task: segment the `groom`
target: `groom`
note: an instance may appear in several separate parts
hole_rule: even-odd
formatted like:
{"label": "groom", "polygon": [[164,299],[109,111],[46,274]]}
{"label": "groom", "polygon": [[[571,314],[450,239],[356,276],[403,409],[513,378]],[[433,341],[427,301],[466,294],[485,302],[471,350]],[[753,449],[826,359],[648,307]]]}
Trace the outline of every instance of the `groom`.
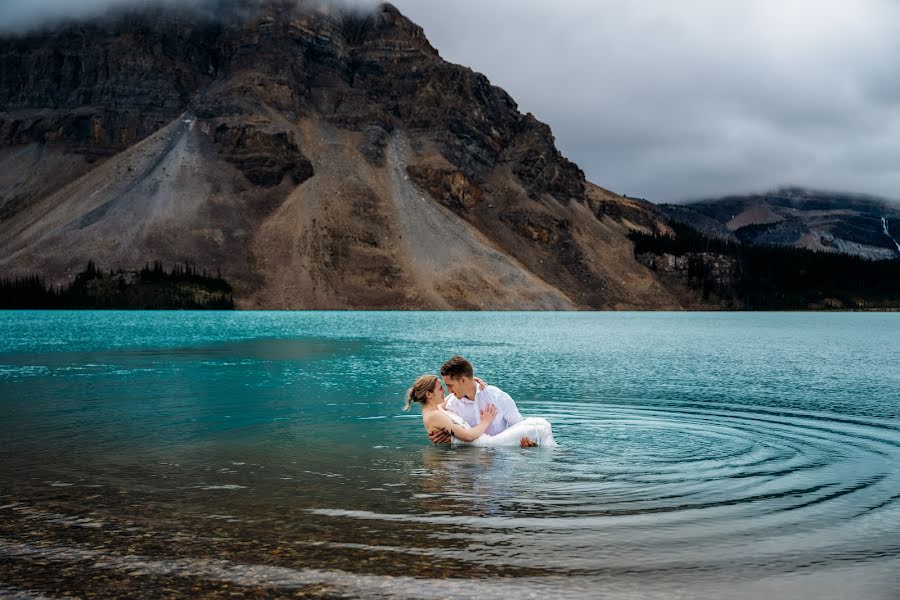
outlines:
{"label": "groom", "polygon": [[[449,393],[446,399],[446,409],[458,414],[473,427],[480,422],[480,413],[491,404],[497,408],[497,416],[485,432],[489,435],[495,435],[524,420],[512,398],[495,386],[479,386],[474,377],[474,370],[470,362],[460,356],[454,356],[441,367],[440,373]],[[450,443],[451,437],[449,433],[442,431],[429,433],[429,438],[433,443],[442,444]],[[536,442],[527,438],[522,438],[520,444],[523,448],[537,446]]]}

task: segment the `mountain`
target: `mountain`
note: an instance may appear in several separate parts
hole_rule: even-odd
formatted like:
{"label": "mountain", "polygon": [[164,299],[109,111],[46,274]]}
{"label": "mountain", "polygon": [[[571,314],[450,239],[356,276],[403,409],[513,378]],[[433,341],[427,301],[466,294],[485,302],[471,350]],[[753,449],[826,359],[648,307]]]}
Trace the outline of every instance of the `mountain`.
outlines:
{"label": "mountain", "polygon": [[724,240],[740,241],[754,245],[786,246],[824,252],[833,252],[880,260],[900,257],[900,203],[880,198],[856,194],[817,191],[800,188],[782,188],[768,193],[720,198],[693,202],[681,205],[665,205],[660,208],[664,214],[674,221],[688,225],[707,236]]}
{"label": "mountain", "polygon": [[519,110],[512,98],[477,72],[444,61],[419,28],[388,3],[366,13],[344,11],[313,0],[247,2],[220,0],[203,11],[169,6],[113,13],[101,18],[0,38],[0,278],[41,274],[52,284],[65,284],[92,259],[103,269],[137,270],[152,262],[188,262],[228,278],[240,309],[492,309],[681,308],[683,303],[650,270],[636,260],[628,234],[633,228],[650,233],[667,229],[655,206],[625,198],[587,182],[582,171],[559,153],[549,127]]}

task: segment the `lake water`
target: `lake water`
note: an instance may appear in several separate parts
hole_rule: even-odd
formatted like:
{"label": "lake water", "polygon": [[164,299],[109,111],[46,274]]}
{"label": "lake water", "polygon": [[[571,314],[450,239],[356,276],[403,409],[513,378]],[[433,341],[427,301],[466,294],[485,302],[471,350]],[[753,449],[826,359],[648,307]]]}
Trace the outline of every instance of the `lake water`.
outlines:
{"label": "lake water", "polygon": [[[570,598],[574,597],[643,598],[899,598],[900,582],[900,314],[377,313],[0,312],[0,597],[204,595],[210,597]],[[417,412],[401,413],[404,392],[414,379],[458,353],[471,359],[479,375],[513,395],[525,415],[550,419],[561,449],[441,448],[428,444]]]}

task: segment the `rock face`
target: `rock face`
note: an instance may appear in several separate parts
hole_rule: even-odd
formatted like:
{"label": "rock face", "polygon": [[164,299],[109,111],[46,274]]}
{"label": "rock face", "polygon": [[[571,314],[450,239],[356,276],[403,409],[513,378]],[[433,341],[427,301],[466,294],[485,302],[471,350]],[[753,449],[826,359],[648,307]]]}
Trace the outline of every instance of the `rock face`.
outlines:
{"label": "rock face", "polygon": [[282,130],[268,132],[252,125],[238,126],[237,127],[221,124],[215,128],[213,139],[221,155],[230,163],[238,168],[251,183],[266,188],[279,185],[288,174],[294,185],[300,184],[314,175],[312,164],[297,146],[293,134]]}
{"label": "rock face", "polygon": [[235,0],[220,0],[211,14],[185,9],[151,9],[0,39],[0,277],[42,272],[52,283],[67,280],[91,258],[104,268],[135,269],[152,260],[192,262],[205,269],[218,269],[234,283],[236,304],[244,308],[446,308],[459,309],[679,308],[679,301],[635,258],[626,234],[631,229],[664,230],[654,206],[620,197],[585,181],[582,171],[558,152],[549,127],[520,111],[510,96],[476,72],[443,61],[420,29],[387,3],[367,14],[348,13],[313,2],[267,1],[249,8]]}
{"label": "rock face", "polygon": [[868,196],[815,191],[799,188],[785,188],[768,193],[745,196],[736,196],[662,207],[662,212],[671,219],[688,225],[709,237],[761,245],[790,246],[818,251],[843,253],[873,259],[890,259],[900,257],[900,250],[891,232],[900,231],[900,203]]}
{"label": "rock face", "polygon": [[[733,256],[707,252],[694,252],[681,255],[642,253],[637,255],[638,261],[660,275],[667,283],[683,290],[701,290],[707,306],[692,299],[693,294],[685,293],[685,300],[691,304],[690,308],[706,309],[720,305],[727,300],[728,308],[736,308],[729,300],[740,283],[741,270],[738,260]],[[710,294],[715,294],[716,301],[710,301]]]}

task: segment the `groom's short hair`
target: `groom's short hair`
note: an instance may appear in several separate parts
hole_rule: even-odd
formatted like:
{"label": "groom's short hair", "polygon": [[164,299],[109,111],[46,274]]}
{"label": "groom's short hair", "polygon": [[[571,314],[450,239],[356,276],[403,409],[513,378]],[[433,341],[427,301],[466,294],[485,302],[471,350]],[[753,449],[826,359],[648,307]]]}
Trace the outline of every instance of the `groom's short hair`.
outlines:
{"label": "groom's short hair", "polygon": [[461,356],[455,356],[443,364],[440,371],[442,377],[448,377],[457,379],[463,376],[470,378],[474,377],[474,371],[471,363]]}

